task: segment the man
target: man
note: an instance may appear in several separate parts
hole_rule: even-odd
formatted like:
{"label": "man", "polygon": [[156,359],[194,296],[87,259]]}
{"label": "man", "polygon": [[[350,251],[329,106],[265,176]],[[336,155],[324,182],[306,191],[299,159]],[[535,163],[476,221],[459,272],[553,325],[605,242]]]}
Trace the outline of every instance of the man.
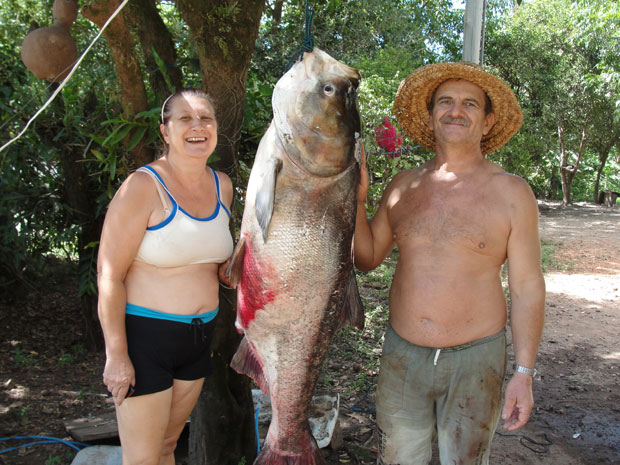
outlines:
{"label": "man", "polygon": [[[368,188],[368,173],[362,170],[355,237],[355,263],[363,272],[376,268],[397,245],[399,257],[390,291],[390,317],[384,343],[377,395],[377,420],[380,438],[378,464],[409,465],[430,463],[432,436],[437,435],[441,464],[487,464],[492,438],[501,413],[505,428],[512,431],[526,424],[533,406],[532,386],[536,356],[543,326],[545,286],[542,278],[537,203],[528,183],[487,160],[486,155],[504,145],[520,128],[523,116],[513,92],[504,82],[474,65],[463,63],[441,63],[422,67],[402,81],[395,99],[395,113],[404,131],[417,142],[435,152],[435,157],[418,168],[398,173],[385,190],[376,214],[368,223],[364,202]],[[511,306],[510,319],[516,366],[515,373],[506,387],[503,410],[501,395],[506,368],[506,304],[499,272],[507,258]]]}

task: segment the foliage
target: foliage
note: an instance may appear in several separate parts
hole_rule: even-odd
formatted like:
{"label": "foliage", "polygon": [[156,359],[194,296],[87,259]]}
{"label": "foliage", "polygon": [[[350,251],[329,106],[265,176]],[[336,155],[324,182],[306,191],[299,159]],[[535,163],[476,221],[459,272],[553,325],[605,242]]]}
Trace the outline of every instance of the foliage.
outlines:
{"label": "foliage", "polygon": [[[93,48],[74,79],[22,137],[0,154],[0,216],[3,220],[0,227],[0,294],[5,294],[9,285],[13,286],[12,292],[32,288],[34,282],[46,272],[50,256],[60,256],[74,261],[79,253],[77,239],[83,223],[67,195],[63,158],[69,151],[86,154],[90,139],[89,134],[98,124],[98,118],[112,102],[107,101],[98,107],[97,95],[116,88],[113,70],[108,66],[94,66],[95,63],[110,63],[107,49],[100,44]],[[35,112],[48,98],[55,87],[35,78],[25,69],[19,57],[20,45],[30,26],[48,26],[51,22],[51,2],[43,8],[35,1],[17,2],[11,0],[3,3],[0,9],[0,23],[6,26],[0,31],[0,87],[2,111],[0,133],[3,143],[16,135]],[[78,19],[71,31],[80,48],[85,48],[83,43],[94,35],[94,26],[83,19]],[[96,190],[98,185],[94,182],[84,188]]]}
{"label": "foliage", "polygon": [[506,19],[503,28],[498,27],[496,34],[488,37],[487,60],[515,90],[524,110],[525,119],[520,133],[501,151],[493,155],[504,167],[528,180],[539,197],[562,198],[560,168],[567,165],[576,165],[578,176],[568,176],[564,190],[579,200],[590,199],[596,171],[592,169],[603,151],[616,145],[620,139],[620,128],[616,108],[620,93],[618,78],[620,70],[620,48],[617,35],[620,17],[618,3],[593,0],[574,2],[569,0],[535,1],[517,7],[515,13]]}

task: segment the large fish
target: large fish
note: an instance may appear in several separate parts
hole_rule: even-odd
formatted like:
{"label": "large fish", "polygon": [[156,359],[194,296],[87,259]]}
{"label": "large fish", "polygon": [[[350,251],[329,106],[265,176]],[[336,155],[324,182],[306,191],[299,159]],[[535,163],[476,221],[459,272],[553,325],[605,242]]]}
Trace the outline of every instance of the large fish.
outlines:
{"label": "large fish", "polygon": [[360,120],[356,102],[356,91],[361,77],[358,71],[337,61],[317,48],[306,54],[276,84],[272,99],[273,121],[260,142],[248,184],[240,237],[230,265],[231,281],[238,291],[237,326],[245,335],[231,363],[234,369],[253,378],[261,389],[272,398],[272,418],[265,442],[255,464],[325,464],[311,433],[307,414],[315,385],[335,330],[345,324],[363,327],[363,311],[352,264],[352,241],[354,232],[360,156]]}

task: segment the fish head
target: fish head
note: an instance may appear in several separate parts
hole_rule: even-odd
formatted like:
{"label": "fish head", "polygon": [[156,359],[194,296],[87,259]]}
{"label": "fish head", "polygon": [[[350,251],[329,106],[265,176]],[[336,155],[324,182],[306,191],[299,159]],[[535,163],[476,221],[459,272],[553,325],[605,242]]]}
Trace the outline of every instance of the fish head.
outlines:
{"label": "fish head", "polygon": [[275,87],[272,100],[276,130],[288,156],[294,164],[312,175],[319,176],[333,176],[342,172],[356,162],[356,143],[360,138],[360,118],[357,106],[357,90],[361,77],[359,71],[338,61],[316,47],[312,52],[304,53],[303,59],[295,64],[278,82]]}

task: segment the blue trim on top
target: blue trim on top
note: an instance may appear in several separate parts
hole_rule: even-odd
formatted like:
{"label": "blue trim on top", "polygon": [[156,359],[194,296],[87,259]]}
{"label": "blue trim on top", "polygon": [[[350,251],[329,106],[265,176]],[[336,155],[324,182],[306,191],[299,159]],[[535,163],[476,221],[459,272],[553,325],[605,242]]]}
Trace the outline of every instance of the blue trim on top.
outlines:
{"label": "blue trim on top", "polygon": [[203,218],[196,217],[192,215],[186,211],[179,205],[179,207],[180,211],[190,218],[197,221],[209,221],[217,217],[218,213],[219,215],[220,202],[218,201],[216,205],[215,210],[209,217]]}
{"label": "blue trim on top", "polygon": [[212,171],[215,179],[216,185],[216,190],[218,202],[230,218],[231,214],[224,204],[221,200],[220,193],[220,189],[219,178],[213,168],[211,168]]}
{"label": "blue trim on top", "polygon": [[149,227],[146,228],[146,230],[151,231],[160,229],[164,227],[172,221],[176,215],[178,207],[177,203],[173,201],[172,206],[173,204],[173,207],[170,214],[163,221],[156,225]]}
{"label": "blue trim on top", "polygon": [[191,324],[195,319],[199,319],[203,323],[207,323],[213,320],[216,316],[219,310],[219,307],[212,311],[200,314],[188,315],[166,313],[129,303],[126,303],[126,314],[144,317],[178,322],[187,324]]}
{"label": "blue trim on top", "polygon": [[215,180],[216,188],[217,203],[214,212],[207,217],[203,218],[195,217],[182,208],[176,201],[168,189],[162,178],[156,170],[150,166],[144,165],[143,167],[154,173],[157,178],[165,190],[172,202],[173,208],[169,216],[165,220],[158,224],[147,228],[147,230],[157,230],[167,225],[175,216],[177,208],[187,216],[192,219],[198,221],[210,221],[218,216],[220,207],[221,206],[230,218],[231,214],[221,201],[220,196],[219,179],[214,169],[210,168],[213,174]]}
{"label": "blue trim on top", "polygon": [[149,166],[145,165],[141,167],[153,173],[163,187],[170,199],[172,205],[172,209],[169,215],[161,222],[155,225],[146,228],[147,231],[151,231],[160,229],[164,227],[172,221],[176,215],[179,205],[169,191],[163,180],[157,171]]}

